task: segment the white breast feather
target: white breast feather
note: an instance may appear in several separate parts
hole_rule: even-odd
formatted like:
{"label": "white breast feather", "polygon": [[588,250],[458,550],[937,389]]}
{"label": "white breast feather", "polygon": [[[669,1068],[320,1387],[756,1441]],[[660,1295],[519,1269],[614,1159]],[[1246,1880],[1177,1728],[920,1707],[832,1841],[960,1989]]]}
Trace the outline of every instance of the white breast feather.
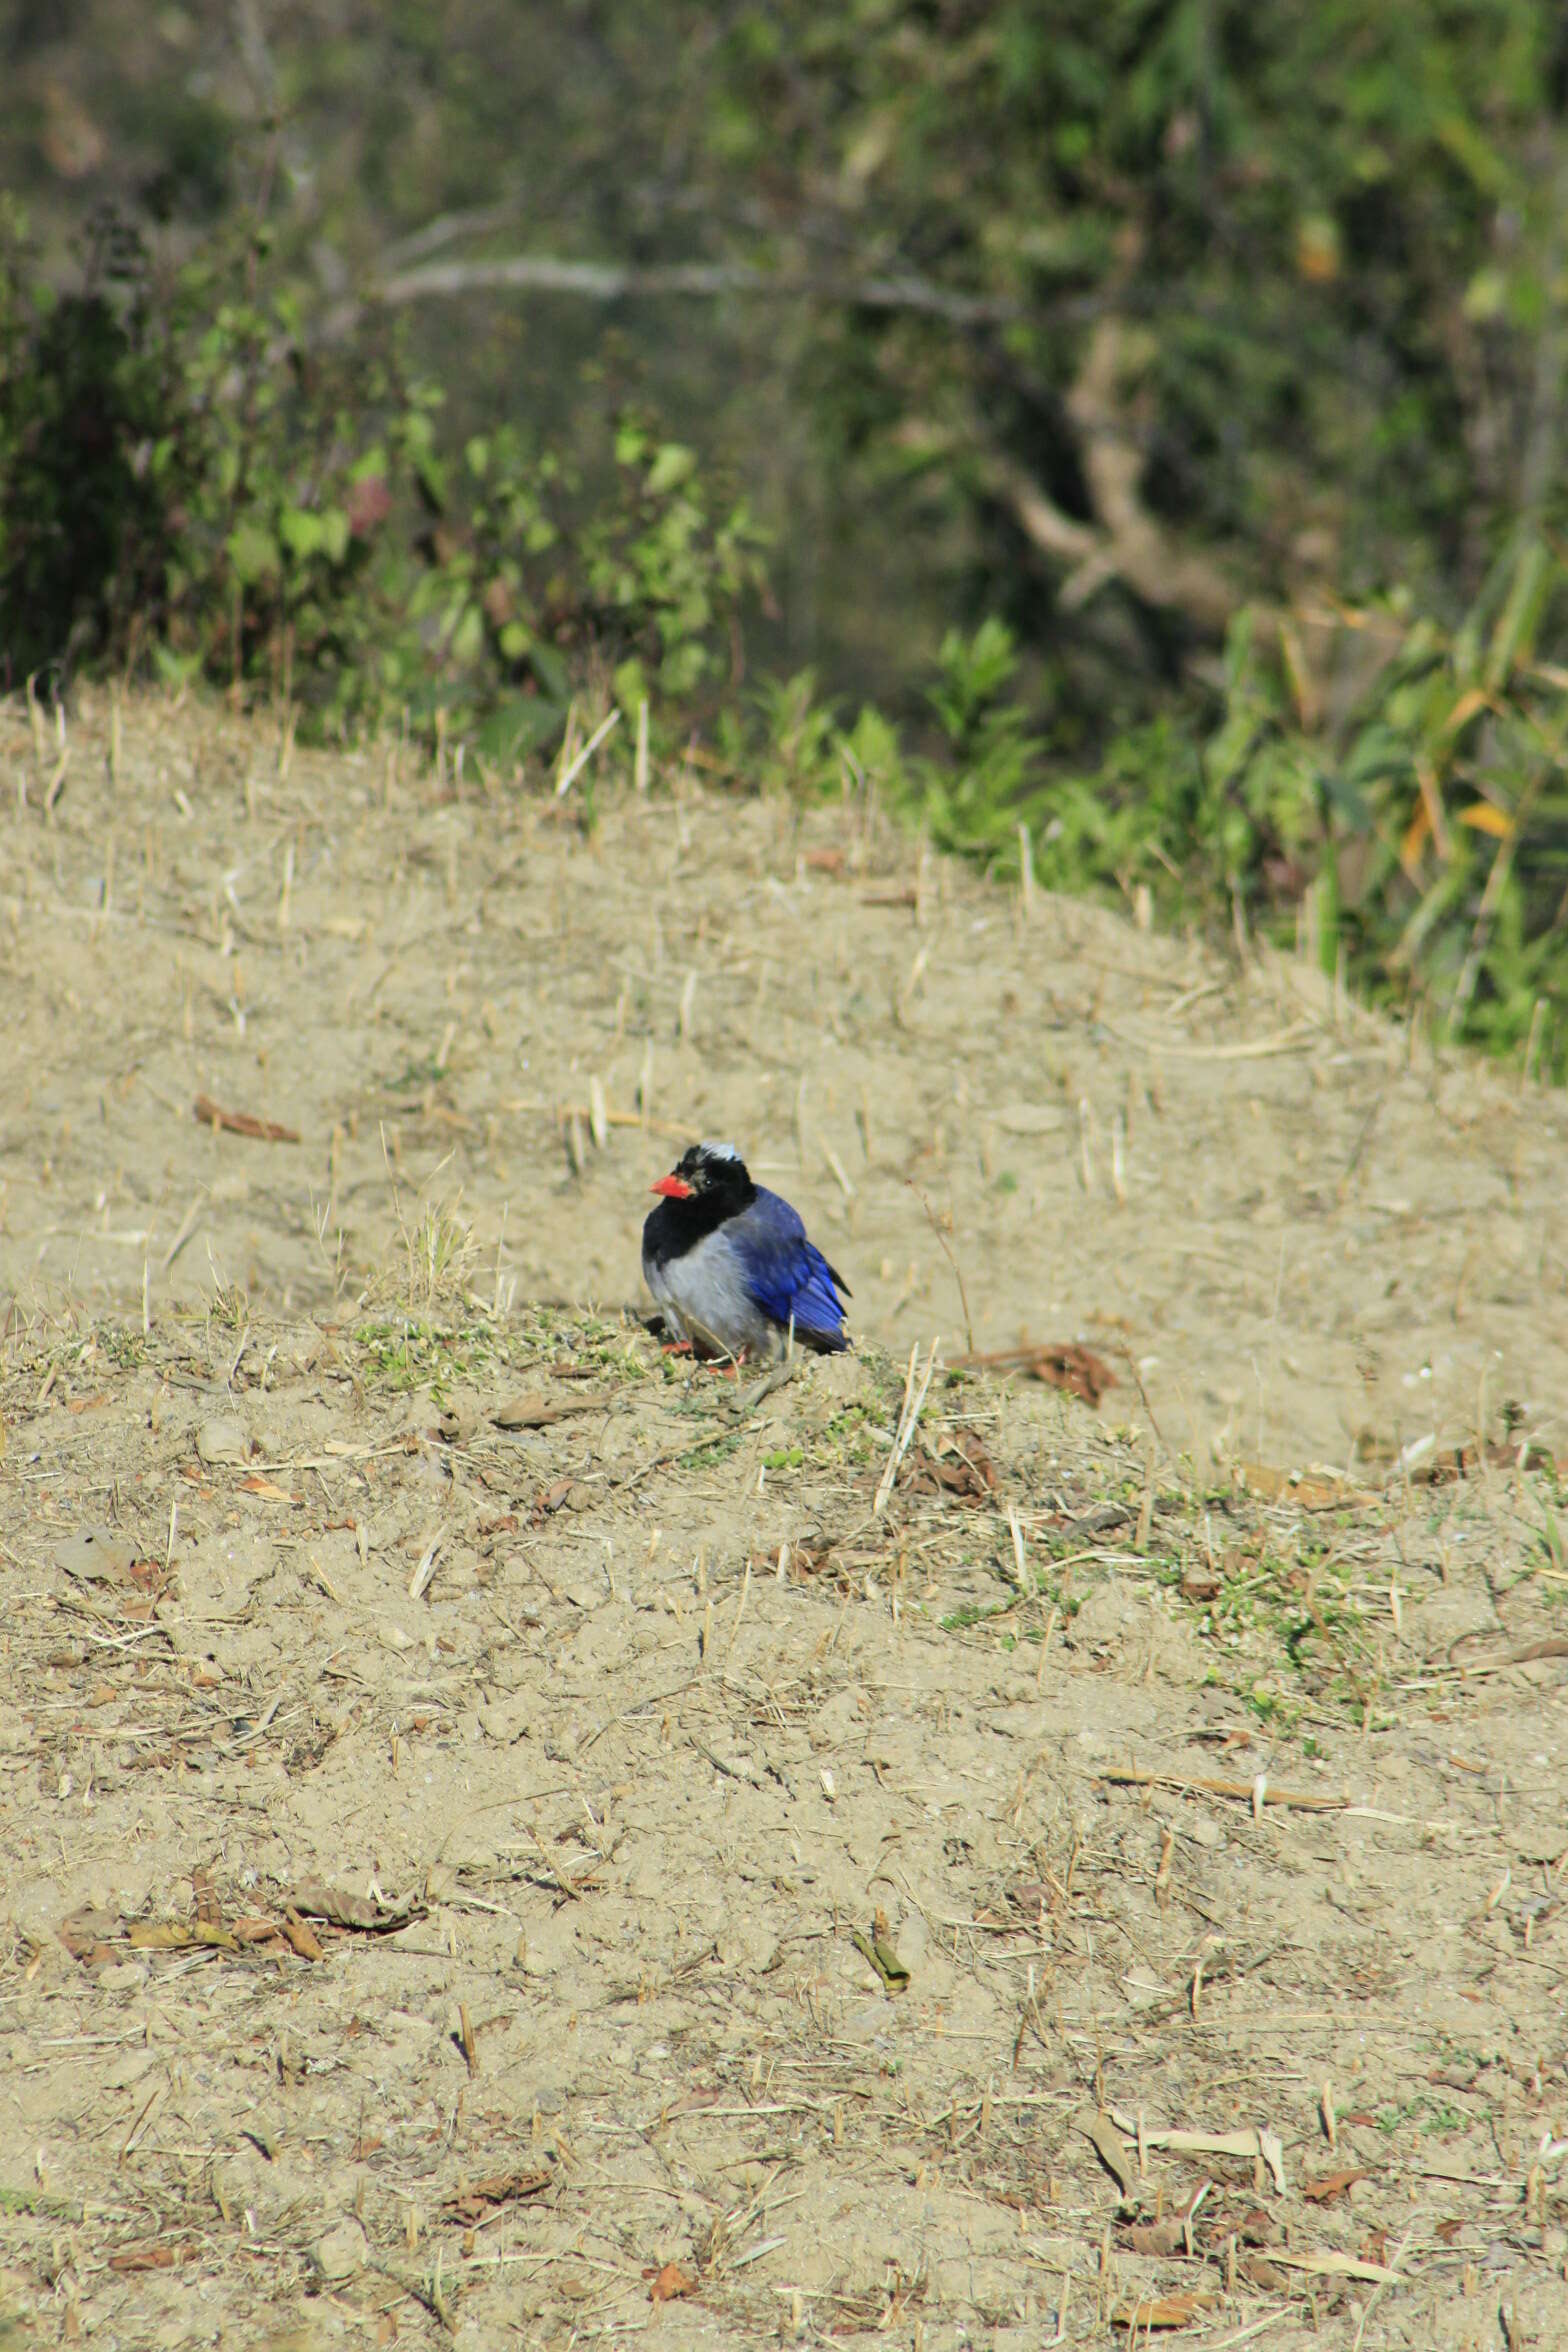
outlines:
{"label": "white breast feather", "polygon": [[707,1235],[685,1253],[656,1267],[645,1262],[644,1271],[650,1292],[679,1338],[698,1338],[737,1355],[744,1349],[756,1350],[777,1337],[776,1329],[751,1298],[737,1249],[722,1228]]}

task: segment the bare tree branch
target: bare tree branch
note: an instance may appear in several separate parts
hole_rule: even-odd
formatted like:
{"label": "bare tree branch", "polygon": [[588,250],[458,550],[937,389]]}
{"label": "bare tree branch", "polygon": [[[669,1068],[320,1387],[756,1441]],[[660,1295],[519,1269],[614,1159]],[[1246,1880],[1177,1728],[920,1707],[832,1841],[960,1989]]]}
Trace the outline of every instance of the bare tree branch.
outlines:
{"label": "bare tree branch", "polygon": [[961,328],[1004,323],[1024,315],[1022,306],[1012,301],[954,293],[914,274],[862,277],[781,274],[742,265],[694,264],[638,268],[573,261],[551,256],[524,255],[462,262],[442,262],[403,271],[368,287],[361,300],[337,306],[323,322],[323,339],[334,342],[351,333],[368,307],[391,307],[488,291],[560,292],[602,302],[673,297],[716,298],[731,295],[778,301],[811,300],[927,315]]}
{"label": "bare tree branch", "polygon": [[387,268],[400,272],[425,261],[458,238],[488,235],[515,222],[525,202],[523,191],[519,190],[487,206],[456,211],[437,217],[387,248],[382,259]]}
{"label": "bare tree branch", "polygon": [[1137,497],[1146,459],[1129,421],[1119,382],[1125,348],[1122,321],[1105,317],[1092,331],[1082,368],[1066,403],[1082,437],[1085,476],[1108,546],[1087,558],[1083,573],[1065,583],[1062,600],[1070,605],[1084,603],[1107,576],[1120,576],[1147,604],[1181,611],[1204,632],[1222,635],[1244,597],[1206,557],[1179,548]]}
{"label": "bare tree branch", "polygon": [[1029,541],[1043,553],[1078,567],[1091,564],[1101,556],[1106,545],[1104,535],[1091,524],[1066,515],[1020,465],[999,455],[984,460],[981,477],[986,489],[1009,510]]}

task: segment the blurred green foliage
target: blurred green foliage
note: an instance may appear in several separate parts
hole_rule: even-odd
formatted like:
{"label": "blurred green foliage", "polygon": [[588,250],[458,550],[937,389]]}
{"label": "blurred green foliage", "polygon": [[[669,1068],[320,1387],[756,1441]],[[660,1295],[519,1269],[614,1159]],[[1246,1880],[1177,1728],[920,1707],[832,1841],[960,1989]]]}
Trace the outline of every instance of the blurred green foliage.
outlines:
{"label": "blurred green foliage", "polygon": [[283,695],[318,729],[361,729],[396,721],[475,733],[499,770],[561,739],[575,682],[611,676],[624,697],[690,705],[729,662],[735,604],[760,578],[760,537],[743,502],[716,507],[689,450],[628,415],[618,425],[608,494],[586,501],[575,469],[511,423],[443,452],[440,388],[411,376],[385,337],[313,346],[263,232],[217,240],[160,279],[139,236],[121,226],[94,239],[81,287],[62,294],[40,280],[15,211],[0,216],[0,653],[12,682],[81,665],[156,671]]}
{"label": "blurred green foliage", "polygon": [[1334,722],[1302,701],[1303,680],[1287,632],[1262,634],[1245,611],[1231,628],[1219,688],[1185,719],[1166,714],[1121,731],[1091,768],[1055,763],[1012,691],[1019,658],[1009,630],[996,620],[944,640],[928,700],[939,726],[934,748],[921,748],[870,705],[847,723],[807,674],[757,690],[747,721],[730,716],[719,737],[734,773],[817,801],[871,791],[918,822],[938,846],[982,859],[1004,878],[1020,874],[1026,833],[1031,872],[1046,887],[1104,897],[1143,918],[1214,932],[1238,923],[1385,1003],[1424,1014],[1435,1036],[1527,1056],[1533,1074],[1568,1074],[1568,1036],[1556,1011],[1568,998],[1568,672],[1537,656],[1536,632],[1553,599],[1568,589],[1568,563],[1528,536],[1511,549],[1458,629],[1446,630],[1396,600],[1342,614],[1344,627],[1366,643],[1359,684]]}

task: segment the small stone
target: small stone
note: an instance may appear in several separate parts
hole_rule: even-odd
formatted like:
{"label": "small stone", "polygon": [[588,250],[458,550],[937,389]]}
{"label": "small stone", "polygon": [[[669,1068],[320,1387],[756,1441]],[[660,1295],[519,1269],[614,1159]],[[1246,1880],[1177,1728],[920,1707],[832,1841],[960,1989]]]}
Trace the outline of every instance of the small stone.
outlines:
{"label": "small stone", "polygon": [[100,1992],[127,1993],[139,1989],[147,1982],[148,1969],[142,1962],[128,1961],[104,1966],[96,1975],[94,1982]]}
{"label": "small stone", "polygon": [[368,2258],[368,2246],[361,2224],[354,2217],[346,2217],[316,2241],[311,2250],[311,2257],[324,2280],[331,2282],[346,2280],[363,2268]]}
{"label": "small stone", "polygon": [[81,1581],[123,1582],[128,1576],[136,1557],[134,1547],[110,1529],[89,1527],[80,1530],[61,1541],[55,1548],[55,1563],[63,1572]]}
{"label": "small stone", "polygon": [[196,1448],[199,1458],[208,1465],[243,1465],[250,1458],[250,1441],[244,1426],[237,1419],[214,1417],[202,1423],[197,1433]]}
{"label": "small stone", "polygon": [[510,1744],[528,1735],[537,1704],[531,1693],[522,1693],[511,1696],[493,1698],[478,1708],[478,1723],[485,1736],[499,1744]]}

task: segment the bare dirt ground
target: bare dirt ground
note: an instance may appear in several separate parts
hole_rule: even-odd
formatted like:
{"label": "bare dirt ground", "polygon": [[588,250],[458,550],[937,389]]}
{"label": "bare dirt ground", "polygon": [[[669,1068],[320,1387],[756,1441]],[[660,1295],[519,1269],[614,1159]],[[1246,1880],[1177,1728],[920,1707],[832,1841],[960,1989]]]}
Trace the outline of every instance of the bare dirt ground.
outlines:
{"label": "bare dirt ground", "polygon": [[[393,756],[282,755],[276,729],[145,699],[78,710],[65,742],[0,708],[0,1760],[0,2344],[840,2344],[1026,2349],[1093,2342],[1546,2349],[1567,2340],[1563,1534],[1550,1453],[1568,1448],[1568,1113],[1561,1098],[1429,1051],[1273,957],[1227,962],[1076,905],[1009,898],[849,807],[813,815],[713,800],[682,775],[598,811],[517,804]],[[647,1183],[699,1133],[729,1135],[793,1198],[854,1287],[858,1349],[763,1398],[664,1358],[632,1312]],[[1116,1375],[1098,1408],[1021,1375],[951,1368],[974,1346],[1078,1342]]]}

